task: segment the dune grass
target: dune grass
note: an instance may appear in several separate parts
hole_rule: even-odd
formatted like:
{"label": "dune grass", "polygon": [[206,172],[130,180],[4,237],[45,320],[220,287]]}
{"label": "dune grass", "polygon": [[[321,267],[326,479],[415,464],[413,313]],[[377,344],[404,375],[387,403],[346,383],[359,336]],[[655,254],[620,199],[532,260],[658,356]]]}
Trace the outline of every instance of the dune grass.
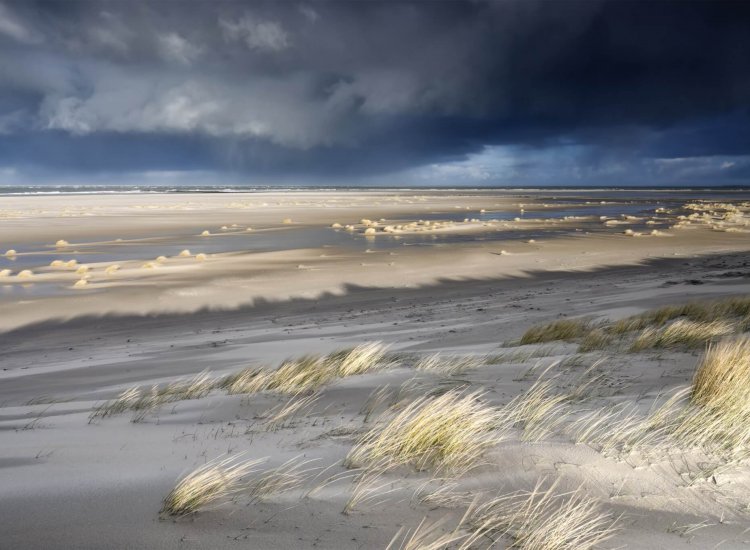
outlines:
{"label": "dune grass", "polygon": [[498,410],[483,403],[479,392],[468,393],[458,390],[450,390],[437,397],[423,397],[414,401],[388,421],[370,430],[350,452],[345,461],[348,467],[369,466],[388,460],[394,465],[409,464],[419,470],[432,468],[454,472],[464,471],[477,464],[485,450],[496,442],[491,432],[498,422]]}
{"label": "dune grass", "polygon": [[547,357],[559,354],[561,350],[557,345],[538,346],[532,345],[527,347],[511,347],[505,351],[486,356],[484,361],[488,364],[519,363],[523,363],[531,359]]}
{"label": "dune grass", "polygon": [[693,449],[722,462],[733,462],[750,456],[750,354],[750,337],[740,337],[711,344],[700,360],[691,386],[677,391],[663,403],[646,414],[640,414],[635,406],[621,406],[591,411],[571,422],[567,430],[576,442],[588,444],[606,453],[619,454],[656,452],[668,454],[674,449],[684,451]]}
{"label": "dune grass", "polygon": [[320,397],[315,394],[304,396],[294,396],[286,402],[279,406],[273,408],[263,415],[266,419],[266,428],[271,431],[284,427],[289,422],[296,416],[307,410],[315,404]]}
{"label": "dune grass", "polygon": [[[435,507],[444,508],[458,508],[468,506],[476,500],[477,496],[473,491],[458,491],[459,484],[455,481],[450,481],[446,483],[442,480],[438,478],[431,478],[415,491],[412,499],[431,508]],[[442,482],[442,485],[433,490],[429,490],[429,485],[436,481]]]}
{"label": "dune grass", "polygon": [[242,461],[239,457],[232,457],[224,459],[212,461],[195,470],[181,479],[165,498],[159,515],[163,517],[177,517],[189,515],[208,507],[223,504],[245,488],[243,481],[263,460]]}
{"label": "dune grass", "polygon": [[297,359],[284,361],[279,368],[273,371],[265,369],[255,368],[246,369],[227,377],[218,384],[230,394],[242,394],[269,391],[292,395],[314,391],[338,378],[362,374],[389,366],[385,358],[387,347],[378,342],[359,345],[349,349],[336,351],[326,356],[308,355]]}
{"label": "dune grass", "polygon": [[[322,356],[309,355],[296,359],[284,361],[277,370],[249,368],[218,379],[213,378],[207,370],[191,378],[174,382],[162,387],[155,385],[148,389],[135,386],[126,390],[114,399],[97,406],[91,414],[89,419],[102,418],[117,415],[129,410],[136,411],[135,421],[141,421],[150,412],[167,403],[204,397],[215,388],[221,388],[232,394],[242,394],[269,391],[289,395],[313,392],[337,378],[360,374],[389,366],[385,358],[387,347],[378,342],[361,345]],[[281,422],[299,410],[305,403],[290,402],[286,409],[277,411],[276,423]]]}
{"label": "dune grass", "polygon": [[522,345],[541,343],[545,343],[555,341],[568,341],[583,337],[590,331],[591,327],[590,321],[581,319],[560,319],[547,324],[537,325],[527,330],[521,338],[520,343]]}
{"label": "dune grass", "polygon": [[368,423],[375,412],[381,405],[388,406],[392,406],[395,402],[398,391],[396,390],[392,390],[388,384],[375,388],[370,394],[361,408],[359,413],[364,416],[363,421],[364,423]]}
{"label": "dune grass", "polygon": [[485,363],[484,359],[470,356],[445,356],[438,353],[424,357],[417,362],[414,367],[416,370],[434,372],[443,375],[457,375],[478,367]]}
{"label": "dune grass", "polygon": [[550,435],[561,424],[565,421],[567,414],[563,404],[570,399],[569,395],[555,392],[553,380],[540,377],[526,392],[513,398],[510,402],[498,411],[499,420],[498,426],[504,428],[505,432],[514,427],[521,430],[521,440],[532,442],[539,441]]}
{"label": "dune grass", "polygon": [[256,503],[270,496],[295,490],[303,486],[320,468],[309,466],[316,460],[305,460],[301,457],[295,457],[278,466],[269,469],[257,475],[259,465],[268,459],[246,460],[240,456],[214,460],[198,468],[181,479],[165,498],[160,513],[160,517],[182,517],[209,508],[225,504],[235,498],[242,498],[250,503]]}
{"label": "dune grass", "polygon": [[578,351],[582,353],[592,351],[606,349],[611,344],[613,337],[604,330],[600,328],[593,328],[581,340]]}
{"label": "dune grass", "polygon": [[350,452],[345,461],[347,467],[371,468],[388,460],[388,466],[410,465],[418,470],[434,469],[436,473],[460,475],[479,464],[483,455],[489,448],[518,434],[522,441],[537,442],[553,434],[568,418],[567,402],[571,401],[571,394],[557,391],[553,379],[543,379],[546,372],[526,391],[501,407],[493,407],[483,402],[481,390],[469,393],[462,388],[448,390],[418,398],[395,413],[387,410],[369,432],[365,434]]}
{"label": "dune grass", "polygon": [[443,550],[447,548],[455,548],[459,550],[467,550],[473,547],[472,543],[481,538],[475,535],[470,536],[460,531],[461,522],[453,531],[443,532],[443,526],[448,518],[444,518],[434,521],[429,521],[424,517],[415,529],[411,530],[402,528],[398,530],[386,548],[386,550]]}
{"label": "dune grass", "polygon": [[620,334],[635,331],[654,326],[662,326],[669,322],[682,317],[688,320],[698,322],[729,321],[747,317],[750,313],[750,297],[744,296],[738,296],[719,300],[695,302],[690,302],[678,305],[670,305],[650,310],[638,315],[632,316],[621,320],[608,327],[608,331],[613,334]]}
{"label": "dune grass", "polygon": [[750,337],[745,337],[732,340],[728,340],[710,346],[699,365],[693,379],[691,399],[695,402],[704,406],[715,407],[739,406],[750,409]]}
{"label": "dune grass", "polygon": [[357,508],[367,504],[372,506],[376,506],[387,501],[390,494],[398,490],[398,486],[394,486],[393,482],[384,480],[383,476],[391,467],[391,461],[386,459],[380,464],[371,466],[367,469],[357,474],[354,479],[354,484],[349,497],[346,502],[342,511],[343,515],[349,515]]}
{"label": "dune grass", "polygon": [[747,457],[750,450],[750,432],[748,428],[750,417],[745,407],[727,408],[714,408],[677,401],[669,404],[673,408],[667,409],[661,414],[668,420],[662,424],[673,442],[681,448],[686,449],[694,448],[700,450],[709,456],[728,462],[733,462]]}
{"label": "dune grass", "polygon": [[700,446],[711,451],[720,452],[731,457],[746,455],[750,448],[750,337],[734,338],[710,345],[701,360],[694,376],[689,396],[690,405],[685,407],[678,417],[678,422],[673,430],[674,436],[688,444]]}
{"label": "dune grass", "polygon": [[282,363],[278,369],[267,374],[265,378],[265,382],[262,389],[284,394],[294,394],[316,390],[334,379],[337,373],[335,364],[326,357],[309,355],[295,360],[288,360]]}
{"label": "dune grass", "polygon": [[639,413],[636,406],[618,405],[589,411],[575,419],[566,427],[566,431],[576,443],[583,443],[588,445],[607,456],[622,457],[634,452],[647,452],[662,444],[663,431],[652,429],[655,425],[654,419]]}
{"label": "dune grass", "polygon": [[661,326],[644,328],[630,346],[630,351],[639,351],[652,348],[664,348],[676,346],[699,347],[717,338],[730,334],[735,331],[735,325],[722,320],[715,320],[706,322],[700,321],[691,321],[687,319],[679,319],[671,323]]}
{"label": "dune grass", "polygon": [[255,367],[251,367],[225,376],[216,383],[217,387],[224,390],[230,394],[256,393],[262,390],[266,384],[269,373],[266,369]]}
{"label": "dune grass", "polygon": [[750,296],[737,296],[725,299],[685,303],[657,308],[611,323],[593,323],[584,319],[563,319],[529,328],[519,341],[522,345],[558,341],[579,341],[579,352],[585,352],[606,349],[615,342],[625,340],[625,349],[635,352],[653,348],[676,347],[699,347],[724,335],[750,330]]}
{"label": "dune grass", "polygon": [[208,394],[213,387],[214,383],[209,371],[203,371],[193,377],[173,382],[164,387],[155,385],[148,389],[143,389],[137,386],[125,390],[119,396],[96,407],[90,415],[90,420],[118,415],[127,411],[135,411],[136,415],[133,420],[137,422],[141,420],[149,413],[165,403],[201,398]]}
{"label": "dune grass", "polygon": [[279,494],[295,490],[304,485],[320,468],[309,466],[317,460],[312,459],[306,460],[299,456],[291,459],[276,467],[267,470],[247,483],[247,488],[242,492],[247,495],[252,503],[258,502],[274,494]]}
{"label": "dune grass", "polygon": [[160,388],[158,385],[153,385],[149,391],[139,392],[139,397],[133,404],[131,408],[134,412],[132,419],[134,423],[142,422],[151,412],[156,410],[162,405],[169,402],[180,400],[176,395],[167,393],[165,389]]}
{"label": "dune grass", "polygon": [[544,480],[540,480],[531,491],[516,492],[494,498],[476,507],[469,517],[469,524],[475,529],[513,538],[512,545],[529,550],[588,550],[611,538],[617,531],[617,519],[603,510],[595,499],[584,494],[580,488],[574,492],[557,493],[557,481],[547,489],[543,489]]}
{"label": "dune grass", "polygon": [[686,452],[698,451],[704,459],[726,465],[748,458],[750,454],[750,432],[747,428],[750,418],[746,411],[735,409],[724,410],[706,407],[690,402],[691,388],[683,388],[661,405],[647,414],[640,414],[635,407],[610,407],[591,411],[571,422],[566,429],[576,443],[584,443],[607,455],[620,458],[636,453],[644,457],[666,458],[678,454],[682,463],[687,459]]}
{"label": "dune grass", "polygon": [[174,396],[175,400],[198,399],[203,397],[209,393],[213,387],[214,382],[209,370],[205,370],[191,378],[174,382],[169,384],[163,392],[167,395]]}
{"label": "dune grass", "polygon": [[370,371],[387,367],[388,363],[384,360],[388,348],[380,342],[373,342],[359,345],[353,348],[339,351],[333,353],[328,356],[328,360],[336,365],[336,377],[343,377],[363,374]]}
{"label": "dune grass", "polygon": [[101,417],[113,416],[124,412],[133,408],[141,396],[141,391],[139,387],[131,387],[122,392],[115,400],[108,401],[94,409],[90,416],[90,419]]}

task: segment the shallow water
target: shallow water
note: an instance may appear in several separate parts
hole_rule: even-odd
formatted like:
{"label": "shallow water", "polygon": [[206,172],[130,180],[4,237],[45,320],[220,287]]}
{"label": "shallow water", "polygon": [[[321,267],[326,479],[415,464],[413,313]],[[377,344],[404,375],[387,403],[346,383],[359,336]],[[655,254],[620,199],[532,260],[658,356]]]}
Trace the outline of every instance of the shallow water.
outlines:
{"label": "shallow water", "polygon": [[[102,235],[97,243],[74,243],[66,249],[57,249],[49,243],[29,243],[16,247],[18,254],[15,258],[0,257],[0,269],[9,268],[15,273],[23,269],[37,270],[55,260],[76,259],[79,264],[94,263],[113,263],[133,260],[148,261],[160,256],[174,257],[186,248],[193,254],[199,253],[266,252],[309,248],[338,247],[364,251],[368,249],[379,250],[415,246],[442,246],[455,243],[540,239],[548,239],[581,232],[620,233],[627,227],[637,231],[649,231],[662,225],[648,226],[643,222],[608,227],[601,223],[599,216],[616,218],[622,215],[649,216],[659,207],[674,208],[688,200],[702,196],[703,192],[679,193],[682,200],[676,200],[677,192],[640,192],[641,198],[634,197],[635,192],[587,192],[576,195],[563,192],[544,197],[534,196],[547,207],[530,204],[523,213],[519,209],[495,211],[488,205],[486,212],[461,209],[441,211],[416,211],[388,223],[410,222],[418,219],[461,221],[467,219],[510,221],[514,218],[560,220],[566,217],[587,217],[572,225],[550,224],[541,228],[510,230],[499,227],[485,232],[442,234],[421,233],[367,237],[359,233],[322,227],[294,226],[246,231],[242,227],[204,237],[193,233],[162,235],[145,235],[125,241],[117,239],[117,235]],[[38,282],[3,284],[0,280],[0,299],[47,296],[70,291],[68,284]],[[0,239],[0,253],[11,246]]]}
{"label": "shallow water", "polygon": [[[191,233],[164,235],[119,241],[112,235],[101,235],[102,240],[95,243],[74,243],[63,249],[58,249],[48,243],[28,243],[16,247],[18,255],[13,259],[0,256],[0,269],[9,268],[16,272],[23,269],[33,269],[49,265],[54,260],[67,260],[75,258],[80,264],[154,259],[159,256],[177,256],[184,248],[196,253],[260,252],[324,247],[328,246],[362,248],[394,248],[411,245],[429,245],[476,241],[540,238],[556,236],[574,231],[554,226],[531,230],[497,230],[474,234],[425,234],[381,235],[369,237],[343,230],[290,226],[281,228],[248,232],[243,230],[221,232],[205,237]],[[411,216],[405,216],[402,221],[412,221],[417,219],[462,221],[466,219],[510,221],[515,218],[528,219],[561,219],[567,216],[594,216],[592,223],[581,220],[581,227],[588,231],[606,231],[621,232],[621,227],[607,228],[597,221],[599,216],[639,215],[652,213],[656,205],[632,204],[582,205],[578,202],[547,208],[532,208],[525,211],[490,211],[482,213],[475,210],[416,212]]]}

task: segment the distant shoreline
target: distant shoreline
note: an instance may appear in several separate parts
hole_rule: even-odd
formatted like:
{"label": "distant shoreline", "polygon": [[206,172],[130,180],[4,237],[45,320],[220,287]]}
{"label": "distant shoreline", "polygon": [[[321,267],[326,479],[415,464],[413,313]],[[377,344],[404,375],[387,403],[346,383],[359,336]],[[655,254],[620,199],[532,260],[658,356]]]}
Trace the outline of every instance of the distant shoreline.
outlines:
{"label": "distant shoreline", "polygon": [[0,186],[0,196],[70,195],[123,194],[225,194],[277,192],[371,192],[386,191],[446,193],[453,192],[542,192],[586,192],[628,192],[632,191],[651,192],[683,192],[687,193],[706,192],[718,192],[737,193],[750,192],[750,185],[714,186],[588,186],[464,186],[442,187],[400,186],[315,186],[231,185],[191,185],[181,186],[139,185],[114,185],[60,185]]}

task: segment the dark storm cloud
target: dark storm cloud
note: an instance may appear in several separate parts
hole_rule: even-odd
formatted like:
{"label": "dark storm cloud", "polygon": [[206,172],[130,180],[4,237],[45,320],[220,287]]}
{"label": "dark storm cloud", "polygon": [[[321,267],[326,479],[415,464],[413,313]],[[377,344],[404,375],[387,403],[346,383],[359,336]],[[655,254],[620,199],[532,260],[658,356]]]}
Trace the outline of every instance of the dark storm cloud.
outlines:
{"label": "dark storm cloud", "polygon": [[0,165],[85,173],[106,170],[202,170],[250,174],[361,177],[459,161],[497,145],[552,153],[572,144],[587,148],[578,161],[594,166],[619,161],[633,163],[662,158],[740,156],[750,154],[750,4],[742,2],[533,1],[457,2],[41,2],[0,0]]}

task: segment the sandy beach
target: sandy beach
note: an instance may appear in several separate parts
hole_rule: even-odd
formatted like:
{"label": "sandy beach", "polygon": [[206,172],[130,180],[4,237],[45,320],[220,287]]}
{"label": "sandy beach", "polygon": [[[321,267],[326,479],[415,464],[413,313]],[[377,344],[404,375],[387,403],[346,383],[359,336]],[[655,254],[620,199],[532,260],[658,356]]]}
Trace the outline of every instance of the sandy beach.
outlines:
{"label": "sandy beach", "polygon": [[294,0],[127,0],[0,0],[0,550],[740,550],[750,541],[750,1],[540,0]]}
{"label": "sandy beach", "polygon": [[[745,458],[675,447],[669,439],[610,448],[581,423],[592,411],[620,411],[603,422],[617,432],[622,411],[643,418],[691,381],[709,342],[635,345],[642,332],[615,333],[611,324],[665,306],[740,297],[750,294],[750,206],[743,195],[696,196],[683,192],[630,195],[616,192],[351,190],[254,193],[0,196],[0,386],[0,548],[51,548],[421,548],[444,535],[446,548],[458,548],[478,532],[471,548],[508,547],[514,539],[514,525],[481,533],[475,511],[492,498],[542,486],[564,496],[573,492],[592,501],[613,532],[597,548],[743,548],[748,543],[750,470]],[[350,455],[410,404],[446,396],[470,397],[506,417],[517,399],[541,388],[554,397],[545,416],[493,425],[476,461],[462,471],[407,460],[382,467]],[[382,351],[371,367],[290,392],[269,382],[253,390],[233,390],[239,372],[252,367],[270,373],[286,362],[376,343]],[[178,481],[196,468],[222,460],[264,460],[243,478],[267,480],[183,517],[164,516],[162,503]],[[563,319],[584,320],[581,334],[523,344],[530,328]],[[133,387],[142,395],[168,396],[148,407],[114,409],[114,400]],[[201,381],[197,394],[158,393],[185,380]],[[748,326],[733,319],[723,334],[741,335]],[[406,542],[415,531],[426,534],[423,546]],[[603,339],[595,344],[588,339],[593,331]]]}
{"label": "sandy beach", "polygon": [[595,193],[572,195],[542,193],[436,192],[429,194],[350,191],[240,194],[82,195],[3,198],[0,267],[0,330],[10,330],[28,324],[83,316],[184,313],[206,309],[231,309],[260,301],[280,301],[345,293],[349,287],[410,288],[446,281],[499,279],[549,271],[590,270],[605,266],[636,264],[650,258],[729,253],[746,249],[749,229],[741,215],[737,220],[709,216],[708,211],[680,209],[691,200],[668,194],[651,200],[617,195],[601,198]]}

